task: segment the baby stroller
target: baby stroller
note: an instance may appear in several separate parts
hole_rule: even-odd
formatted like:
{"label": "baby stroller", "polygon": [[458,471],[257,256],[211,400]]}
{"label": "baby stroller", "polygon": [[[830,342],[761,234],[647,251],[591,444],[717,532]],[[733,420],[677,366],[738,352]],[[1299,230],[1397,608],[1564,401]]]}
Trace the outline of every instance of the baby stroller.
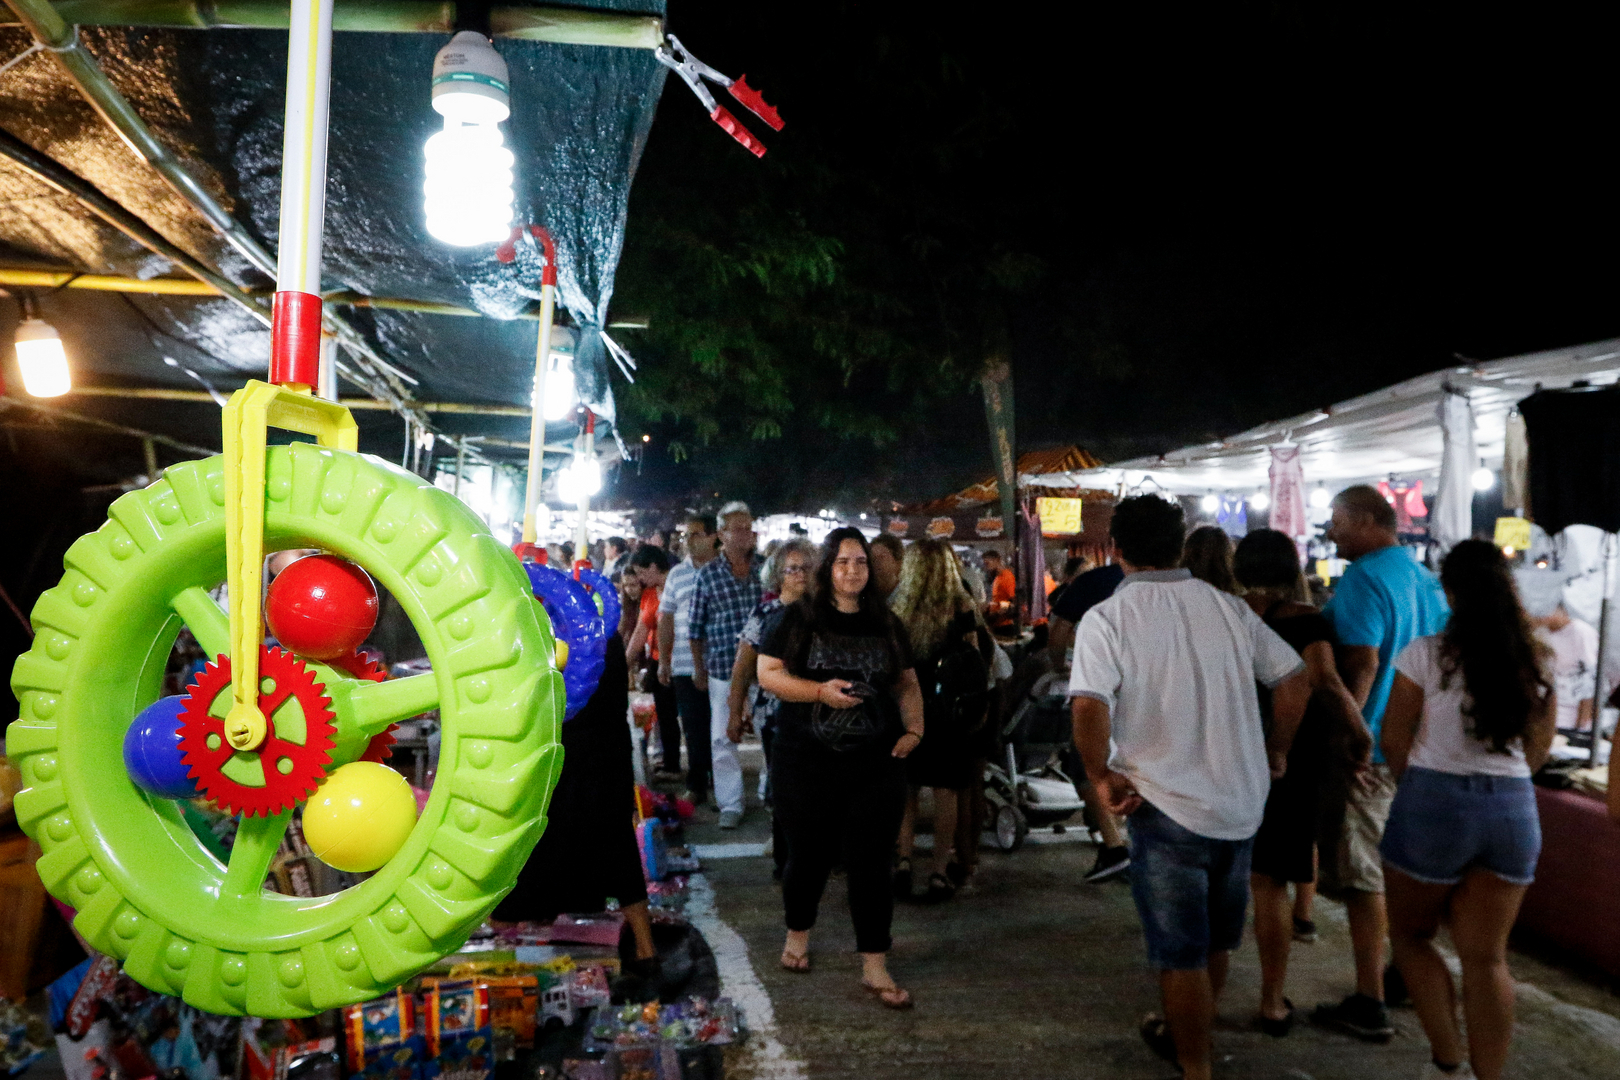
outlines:
{"label": "baby stroller", "polygon": [[1002,761],[985,764],[985,792],[989,821],[998,848],[1008,853],[1018,850],[1031,828],[1050,826],[1061,833],[1061,823],[1083,809],[1085,804],[1064,764],[1073,761],[1072,730],[1066,673],[1058,672],[1041,676],[1001,728]]}

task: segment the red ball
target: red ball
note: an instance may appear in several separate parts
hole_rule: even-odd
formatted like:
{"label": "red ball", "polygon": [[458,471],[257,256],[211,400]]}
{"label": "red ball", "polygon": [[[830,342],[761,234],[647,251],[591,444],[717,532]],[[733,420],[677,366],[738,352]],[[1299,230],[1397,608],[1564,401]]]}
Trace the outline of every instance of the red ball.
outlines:
{"label": "red ball", "polygon": [[265,614],[270,631],[282,646],[301,656],[327,660],[341,656],[359,647],[373,630],[378,616],[379,602],[376,587],[365,571],[352,562],[333,555],[309,555],[290,564],[272,581],[268,591]]}

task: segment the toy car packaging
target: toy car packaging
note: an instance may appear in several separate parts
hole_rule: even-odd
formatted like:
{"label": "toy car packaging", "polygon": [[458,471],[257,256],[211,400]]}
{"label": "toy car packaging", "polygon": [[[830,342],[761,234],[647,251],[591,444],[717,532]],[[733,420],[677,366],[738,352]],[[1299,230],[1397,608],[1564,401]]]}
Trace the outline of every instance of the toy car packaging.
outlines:
{"label": "toy car packaging", "polygon": [[413,995],[402,989],[396,989],[388,995],[344,1008],[344,1026],[348,1069],[351,1075],[361,1073],[370,1061],[379,1055],[397,1050],[407,1042],[416,1030]]}
{"label": "toy car packaging", "polygon": [[424,1064],[422,1080],[490,1080],[493,1076],[496,1056],[490,1018],[490,989],[480,981],[438,981],[426,990],[424,1008],[427,1024],[427,1047],[430,1060]]}
{"label": "toy car packaging", "polygon": [[534,1044],[539,992],[539,979],[535,976],[489,977],[480,981],[487,987],[489,1002],[490,1026],[498,1032],[510,1031],[517,1049],[532,1049]]}

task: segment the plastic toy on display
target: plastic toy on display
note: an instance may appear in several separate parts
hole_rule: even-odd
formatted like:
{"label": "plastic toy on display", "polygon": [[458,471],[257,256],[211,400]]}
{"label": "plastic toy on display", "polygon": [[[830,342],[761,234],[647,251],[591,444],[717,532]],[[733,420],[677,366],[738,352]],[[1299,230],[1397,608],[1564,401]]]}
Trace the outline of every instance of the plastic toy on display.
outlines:
{"label": "plastic toy on display", "polygon": [[[269,382],[251,381],[223,408],[223,455],[169,466],[159,481],[117,499],[106,523],[70,546],[61,583],[43,594],[31,614],[36,639],[12,671],[21,715],[7,730],[7,750],[24,777],[15,805],[19,823],[44,849],[37,868],[52,895],[76,910],[75,929],[143,985],[214,1013],[293,1018],[376,997],[463,944],[510,888],[540,835],[562,760],[558,737],[565,696],[551,633],[516,558],[463,503],[414,474],[358,452],[356,423],[343,405],[320,397],[320,241],[332,11],[297,0],[292,5],[281,239]],[[338,894],[309,898],[267,891],[271,860],[299,806],[306,840],[334,868],[375,873]],[[355,650],[377,619],[377,584],[397,601],[422,641],[432,670],[393,680]],[[437,776],[422,812],[405,778],[384,766],[394,723],[437,709],[443,742]],[[240,818],[227,861],[214,857],[187,825],[180,801],[198,794]],[[183,625],[212,659],[181,696],[159,698],[167,663]],[[292,564],[270,588],[267,607],[277,645],[267,645],[260,602],[266,553],[297,548],[321,553]],[[267,446],[269,427],[311,435],[316,441]],[[225,583],[228,610],[210,594]]]}
{"label": "plastic toy on display", "polygon": [[[565,719],[571,719],[595,692],[605,666],[606,633],[605,620],[593,595],[580,580],[561,570],[536,563],[523,563],[533,594],[544,607],[558,641],[558,650],[566,695]],[[616,590],[608,583],[598,596],[613,597],[613,606],[617,608]],[[601,576],[585,569],[580,571],[601,580]]]}

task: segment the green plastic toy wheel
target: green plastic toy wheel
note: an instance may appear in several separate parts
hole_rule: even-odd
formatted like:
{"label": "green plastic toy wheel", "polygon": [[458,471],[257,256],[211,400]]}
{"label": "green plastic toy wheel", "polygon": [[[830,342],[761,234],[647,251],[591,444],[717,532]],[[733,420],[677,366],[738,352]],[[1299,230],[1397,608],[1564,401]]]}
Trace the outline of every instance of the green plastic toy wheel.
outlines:
{"label": "green plastic toy wheel", "polygon": [[115,501],[107,523],[69,548],[61,582],[42,596],[32,614],[35,643],[15,664],[12,682],[21,709],[6,738],[26,785],[15,801],[20,824],[44,849],[37,869],[52,894],[78,910],[75,926],[93,946],[122,960],[127,973],[146,986],[215,1013],[291,1018],[375,997],[462,944],[510,888],[546,824],[545,812],[563,760],[557,739],[564,698],[550,631],[518,562],[456,498],[378,459],[299,443],[270,449],[267,465],[266,548],[321,547],[361,564],[399,601],[424,642],[432,672],[382,683],[361,682],[314,664],[332,699],[338,731],[333,766],[358,757],[371,733],[437,706],[442,726],[441,765],[429,800],[403,849],[373,876],[340,894],[310,899],[278,895],[261,887],[290,815],[243,817],[227,866],[208,851],[185,824],[179,804],[143,793],[125,774],[121,748],[126,727],[159,693],[166,662],[183,622],[211,655],[228,651],[228,619],[207,593],[225,579],[224,460],[217,458],[171,466],[161,481]]}

